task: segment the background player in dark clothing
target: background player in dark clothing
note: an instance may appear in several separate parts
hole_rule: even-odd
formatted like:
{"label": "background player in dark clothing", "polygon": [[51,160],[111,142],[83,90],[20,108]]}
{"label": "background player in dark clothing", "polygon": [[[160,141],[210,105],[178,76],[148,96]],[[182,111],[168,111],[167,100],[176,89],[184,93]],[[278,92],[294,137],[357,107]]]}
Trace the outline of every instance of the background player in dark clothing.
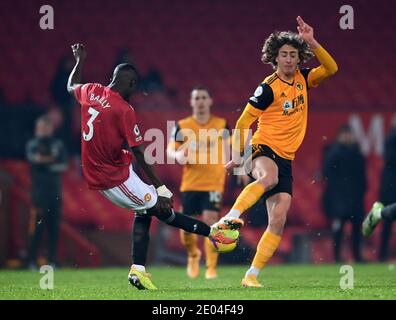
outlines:
{"label": "background player in dark clothing", "polygon": [[364,196],[366,188],[365,159],[361,152],[351,129],[346,125],[340,127],[336,140],[333,144],[326,147],[324,151],[324,155],[323,172],[326,183],[326,187],[323,196],[323,204],[325,213],[332,221],[332,228],[334,240],[334,255],[337,262],[341,261],[341,245],[345,223],[349,221],[352,223],[352,243],[354,259],[361,262],[361,254],[360,249],[361,239],[361,235],[360,231],[364,213]]}
{"label": "background player in dark clothing", "polygon": [[37,254],[44,227],[47,227],[48,233],[48,264],[56,264],[56,255],[61,215],[61,207],[62,203],[61,190],[61,172],[65,171],[67,167],[66,162],[66,152],[63,143],[59,140],[53,137],[54,128],[50,118],[44,116],[37,119],[35,130],[35,138],[31,139],[27,144],[27,158],[31,166],[31,179],[32,185],[31,192],[32,206],[29,227],[30,246],[29,251],[28,262],[31,267],[36,265]]}

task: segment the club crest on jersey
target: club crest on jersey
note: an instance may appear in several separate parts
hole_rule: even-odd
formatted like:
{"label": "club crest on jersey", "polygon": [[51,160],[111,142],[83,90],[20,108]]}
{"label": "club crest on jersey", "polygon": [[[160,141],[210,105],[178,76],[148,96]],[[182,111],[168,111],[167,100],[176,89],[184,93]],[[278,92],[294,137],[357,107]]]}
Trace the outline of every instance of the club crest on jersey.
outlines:
{"label": "club crest on jersey", "polygon": [[141,140],[142,140],[142,135],[141,137],[140,131],[137,124],[135,124],[134,129],[133,128],[134,133],[136,136],[136,142],[137,142]]}
{"label": "club crest on jersey", "polygon": [[303,89],[303,85],[299,82],[296,83],[296,88],[300,91],[304,90]]}
{"label": "club crest on jersey", "polygon": [[152,198],[150,193],[146,193],[148,194],[145,194],[144,199],[146,202],[150,201],[151,199]]}

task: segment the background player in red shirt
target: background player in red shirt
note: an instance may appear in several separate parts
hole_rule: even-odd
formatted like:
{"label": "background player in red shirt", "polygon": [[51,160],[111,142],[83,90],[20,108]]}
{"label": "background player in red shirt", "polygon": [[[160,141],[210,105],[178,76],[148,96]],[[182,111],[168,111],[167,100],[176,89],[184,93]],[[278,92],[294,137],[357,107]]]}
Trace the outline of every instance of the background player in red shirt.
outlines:
{"label": "background player in red shirt", "polygon": [[[145,267],[149,237],[149,229],[152,215],[169,225],[177,227],[189,232],[209,237],[213,241],[228,243],[236,240],[200,221],[173,211],[171,201],[172,194],[161,181],[151,165],[147,164],[144,157],[143,139],[138,128],[134,109],[128,102],[131,95],[136,90],[138,79],[138,72],[132,64],[121,64],[116,67],[110,84],[106,86],[96,83],[81,84],[82,69],[86,56],[86,52],[83,44],[74,44],[72,48],[76,63],[70,75],[67,86],[68,91],[73,94],[81,105],[82,135],[82,170],[89,187],[100,192],[113,203],[121,207],[135,210],[135,217],[133,231],[133,261],[128,278],[130,283],[139,289],[156,289],[151,280],[149,274],[145,272]],[[148,185],[141,180],[133,170],[131,163],[132,153],[153,185]],[[127,143],[132,152],[125,149]]]}

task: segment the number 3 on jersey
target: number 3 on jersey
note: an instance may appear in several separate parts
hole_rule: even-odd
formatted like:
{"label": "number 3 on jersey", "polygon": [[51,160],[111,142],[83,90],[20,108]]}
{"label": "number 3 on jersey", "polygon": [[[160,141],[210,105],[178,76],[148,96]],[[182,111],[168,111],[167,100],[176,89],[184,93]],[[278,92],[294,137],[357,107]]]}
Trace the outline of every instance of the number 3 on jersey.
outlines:
{"label": "number 3 on jersey", "polygon": [[92,115],[91,116],[88,121],[87,124],[89,130],[86,134],[84,130],[83,132],[83,138],[85,141],[89,141],[92,139],[94,132],[93,122],[99,114],[100,112],[97,111],[93,108],[91,106],[88,110],[88,113]]}

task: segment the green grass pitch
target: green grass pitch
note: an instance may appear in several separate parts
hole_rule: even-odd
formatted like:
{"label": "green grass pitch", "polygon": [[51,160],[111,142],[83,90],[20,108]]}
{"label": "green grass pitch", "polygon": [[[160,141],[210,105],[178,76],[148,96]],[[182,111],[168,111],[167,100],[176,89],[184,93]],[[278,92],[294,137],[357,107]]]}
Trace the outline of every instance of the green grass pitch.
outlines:
{"label": "green grass pitch", "polygon": [[0,299],[117,299],[180,300],[184,299],[195,300],[234,300],[247,299],[251,300],[274,299],[396,299],[396,267],[391,264],[366,264],[364,265],[353,265],[354,275],[354,289],[344,290],[340,289],[340,280],[342,276],[339,265],[281,265],[268,266],[260,276],[260,281],[264,284],[264,288],[257,289],[251,288],[242,288],[240,282],[247,266],[229,266],[219,267],[219,278],[214,280],[204,280],[204,268],[202,268],[200,277],[194,280],[187,278],[184,267],[150,267],[148,271],[152,273],[154,282],[160,290],[154,291],[140,291],[129,285],[127,279],[129,268],[73,269],[57,269],[54,273],[54,290],[41,290],[38,283],[43,275],[36,271],[24,271],[0,270]]}

